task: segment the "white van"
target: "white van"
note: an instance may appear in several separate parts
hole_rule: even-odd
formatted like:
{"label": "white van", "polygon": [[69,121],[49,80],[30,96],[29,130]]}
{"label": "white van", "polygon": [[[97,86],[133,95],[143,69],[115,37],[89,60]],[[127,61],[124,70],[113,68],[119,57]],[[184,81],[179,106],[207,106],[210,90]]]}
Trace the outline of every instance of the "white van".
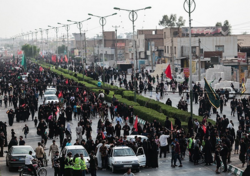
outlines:
{"label": "white van", "polygon": [[67,154],[70,152],[72,153],[72,157],[74,157],[75,154],[83,154],[83,156],[87,167],[88,169],[90,165],[88,161],[90,159],[89,156],[88,152],[86,150],[83,146],[79,145],[74,145],[70,146],[65,146],[62,152],[63,155],[64,153],[67,158]]}
{"label": "white van", "polygon": [[[132,168],[130,169],[135,170],[138,172],[140,169],[140,167],[144,167],[146,164],[146,157],[143,148],[141,147],[138,148],[136,154],[134,152],[130,147],[124,146],[116,146],[112,148],[110,148],[110,145],[105,145],[110,151],[109,150],[108,161],[108,167],[111,168],[111,169],[113,173],[117,170],[125,170],[128,168]],[[98,148],[97,151],[98,167],[102,168],[101,155],[99,151],[99,150],[102,145],[103,144],[100,144],[96,147]]]}

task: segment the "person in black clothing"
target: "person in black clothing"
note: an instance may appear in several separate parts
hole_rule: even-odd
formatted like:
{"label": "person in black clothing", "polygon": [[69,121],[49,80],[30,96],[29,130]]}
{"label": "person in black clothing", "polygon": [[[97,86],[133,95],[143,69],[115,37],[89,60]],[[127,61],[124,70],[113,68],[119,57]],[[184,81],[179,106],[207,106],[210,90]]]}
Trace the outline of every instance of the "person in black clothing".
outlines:
{"label": "person in black clothing", "polygon": [[245,155],[247,151],[247,147],[245,142],[244,139],[241,139],[240,144],[240,153],[239,158],[242,163],[242,167],[244,167],[245,161]]}
{"label": "person in black clothing", "polygon": [[166,105],[171,106],[172,106],[172,102],[169,97],[166,102]]}
{"label": "person in black clothing", "polygon": [[1,149],[0,153],[0,157],[3,157],[3,150],[5,142],[5,139],[4,134],[2,131],[0,134],[0,145]]}
{"label": "person in black clothing", "polygon": [[19,140],[20,138],[19,145],[25,145],[25,141],[23,140],[23,136],[21,136],[20,135]]}
{"label": "person in black clothing", "polygon": [[221,145],[223,145],[222,148],[221,152],[219,153],[221,153],[222,161],[224,165],[224,171],[222,172],[227,172],[227,157],[229,149],[228,148],[225,142]]}
{"label": "person in black clothing", "polygon": [[165,126],[167,129],[171,130],[171,120],[170,122],[169,117],[166,117]]}
{"label": "person in black clothing", "polygon": [[97,161],[97,159],[94,155],[94,151],[91,151],[90,155],[90,159],[87,159],[90,165],[89,169],[90,169],[91,176],[96,176],[96,168],[98,164]]}
{"label": "person in black clothing", "polygon": [[217,146],[214,157],[214,162],[215,160],[217,165],[216,170],[216,174],[220,174],[221,173],[217,170],[221,167],[221,162],[220,155],[221,147],[219,146]]}

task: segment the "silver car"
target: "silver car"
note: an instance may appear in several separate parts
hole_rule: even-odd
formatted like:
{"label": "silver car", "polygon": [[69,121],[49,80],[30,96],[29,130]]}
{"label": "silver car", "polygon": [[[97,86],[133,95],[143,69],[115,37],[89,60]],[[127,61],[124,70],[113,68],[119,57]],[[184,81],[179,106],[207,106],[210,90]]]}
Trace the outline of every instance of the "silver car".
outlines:
{"label": "silver car", "polygon": [[22,166],[25,165],[25,158],[29,153],[29,151],[33,151],[32,152],[33,157],[35,157],[35,153],[32,147],[27,145],[23,145],[25,146],[15,146],[11,147],[9,151],[7,152],[8,151],[4,152],[7,153],[6,158],[6,166],[8,166],[10,172],[12,169],[13,168],[17,168]]}

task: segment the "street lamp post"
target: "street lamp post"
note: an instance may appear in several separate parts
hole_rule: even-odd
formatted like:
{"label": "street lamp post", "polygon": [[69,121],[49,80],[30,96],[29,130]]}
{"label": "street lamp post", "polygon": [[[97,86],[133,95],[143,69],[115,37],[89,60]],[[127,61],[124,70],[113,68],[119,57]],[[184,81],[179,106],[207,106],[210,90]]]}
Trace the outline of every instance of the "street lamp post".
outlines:
{"label": "street lamp post", "polygon": [[43,29],[39,28],[41,33],[41,37],[42,47],[42,56],[43,54],[43,49],[44,51],[43,44]]}
{"label": "street lamp post", "polygon": [[54,28],[56,33],[56,43],[57,47],[56,45],[56,52],[58,56],[58,32],[59,28],[58,30],[59,27],[53,27],[49,25],[47,26],[53,28]]}
{"label": "street lamp post", "polygon": [[88,15],[93,16],[99,18],[99,23],[102,27],[102,35],[103,33],[102,42],[102,47],[103,51],[102,52],[103,56],[102,60],[103,58],[103,84],[105,84],[105,80],[104,69],[104,27],[106,24],[106,18],[112,16],[117,15],[117,13],[114,13],[110,15],[104,16],[97,16],[89,13]]}
{"label": "street lamp post", "polygon": [[137,12],[143,10],[151,9],[151,7],[146,7],[141,9],[133,10],[123,9],[116,7],[113,8],[116,10],[121,10],[129,12],[129,18],[131,22],[132,20],[133,36],[133,54],[134,70],[134,77],[132,81],[134,82],[134,101],[136,101],[136,63],[137,65],[136,60],[136,49],[135,32],[135,26],[134,24],[138,17],[138,16]]}
{"label": "street lamp post", "polygon": [[49,48],[49,44],[48,39],[49,29],[45,29],[47,37],[47,49],[46,53],[48,54]]}
{"label": "street lamp post", "polygon": [[92,18],[88,18],[88,19],[82,21],[78,21],[66,20],[69,22],[74,22],[74,24],[77,24],[77,28],[79,29],[80,35],[80,46],[81,54],[83,69],[83,81],[84,79],[84,72],[85,68],[84,65],[83,56],[82,47],[83,49],[82,44],[82,37],[81,39],[82,35],[81,31],[83,26],[82,23],[91,19]]}
{"label": "street lamp post", "polygon": [[31,45],[32,49],[32,57],[33,55],[33,32],[31,30],[30,32],[32,36],[32,47]]}
{"label": "street lamp post", "polygon": [[[193,13],[196,8],[196,4],[194,0],[185,0],[184,4],[183,5],[184,9],[189,15],[189,46],[190,44],[189,53],[189,67],[190,77],[189,81],[190,85],[189,84],[190,94],[190,107],[191,119],[193,119],[193,97],[192,80],[192,51],[191,44],[192,46],[191,41],[191,13]],[[193,4],[193,8],[192,6]]]}
{"label": "street lamp post", "polygon": [[[65,28],[67,32],[67,50],[66,50],[68,58],[69,60],[69,39],[68,41],[69,37],[68,35],[69,29],[70,29],[69,24],[66,24],[58,23],[59,25],[63,25]],[[68,72],[69,70],[69,61],[68,63]]]}

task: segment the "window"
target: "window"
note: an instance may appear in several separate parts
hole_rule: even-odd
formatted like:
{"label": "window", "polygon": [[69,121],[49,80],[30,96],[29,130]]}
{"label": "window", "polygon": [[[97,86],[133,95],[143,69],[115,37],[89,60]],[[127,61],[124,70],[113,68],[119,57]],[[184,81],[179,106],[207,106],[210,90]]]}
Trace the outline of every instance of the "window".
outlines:
{"label": "window", "polygon": [[156,33],[156,31],[152,31],[152,35],[155,35]]}
{"label": "window", "polygon": [[224,52],[224,45],[216,45],[215,47],[215,51],[220,51]]}
{"label": "window", "polygon": [[192,47],[192,54],[196,54],[196,46],[194,47]]}
{"label": "window", "polygon": [[169,53],[169,46],[167,46],[167,53]]}
{"label": "window", "polygon": [[164,53],[166,53],[166,46],[164,46]]}
{"label": "window", "polygon": [[164,32],[164,39],[166,39],[166,32]]}
{"label": "window", "polygon": [[176,47],[174,47],[174,54],[176,54]]}

